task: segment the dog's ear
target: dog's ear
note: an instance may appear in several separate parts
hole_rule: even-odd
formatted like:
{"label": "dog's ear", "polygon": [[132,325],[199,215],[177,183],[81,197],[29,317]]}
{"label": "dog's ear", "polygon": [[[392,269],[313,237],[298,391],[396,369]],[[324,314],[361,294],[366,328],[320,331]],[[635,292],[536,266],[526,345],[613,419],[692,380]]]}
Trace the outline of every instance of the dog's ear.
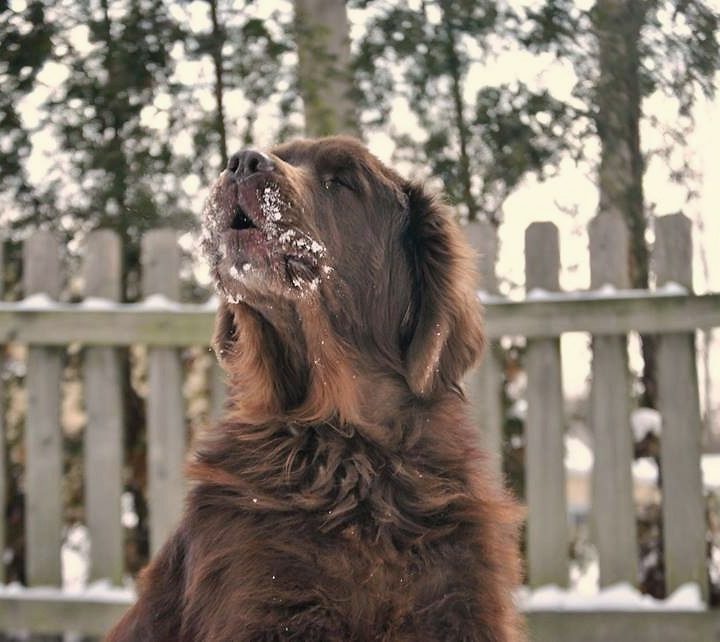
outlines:
{"label": "dog's ear", "polygon": [[238,331],[234,312],[229,304],[221,299],[217,311],[212,345],[219,363],[223,366],[225,366],[232,349],[238,338]]}
{"label": "dog's ear", "polygon": [[409,184],[405,189],[408,199],[409,217],[406,240],[415,278],[413,297],[414,326],[405,356],[406,377],[410,388],[417,396],[426,397],[441,383],[449,387],[457,386],[462,376],[479,358],[484,343],[480,305],[475,289],[476,280],[472,252],[450,210],[416,184]]}

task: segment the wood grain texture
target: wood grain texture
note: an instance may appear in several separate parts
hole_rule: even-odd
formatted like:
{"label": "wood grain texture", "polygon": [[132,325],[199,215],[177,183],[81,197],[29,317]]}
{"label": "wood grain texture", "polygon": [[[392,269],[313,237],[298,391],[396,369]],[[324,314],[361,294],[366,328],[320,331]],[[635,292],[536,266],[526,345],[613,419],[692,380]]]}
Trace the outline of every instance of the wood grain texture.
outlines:
{"label": "wood grain texture", "polygon": [[[558,337],[528,340],[525,358],[528,382],[527,387],[528,412],[525,428],[526,450],[526,495],[528,506],[527,541],[527,565],[529,582],[533,587],[547,584],[568,585],[568,539],[564,457],[564,441],[565,423],[562,392],[560,346]],[[558,230],[552,223],[541,222],[531,224],[525,232],[525,259],[526,291],[539,288],[548,291],[559,291],[559,274],[560,262]]]}
{"label": "wood grain texture", "polygon": [[[696,360],[695,334],[662,334],[658,341],[658,405],[662,416],[661,457],[665,570],[667,590],[671,592],[683,583],[691,581],[698,583],[705,598],[709,597],[706,551],[706,524],[701,470],[700,466],[702,429]],[[673,282],[692,290],[692,223],[687,217],[679,214],[658,218],[656,222],[656,239],[653,257],[658,287]]]}
{"label": "wood grain texture", "polygon": [[[121,361],[116,348],[94,347],[85,350],[83,367],[87,421],[84,438],[85,490],[85,510],[91,541],[90,580],[107,578],[116,584],[122,583],[124,566],[123,533],[121,522],[121,505],[123,462],[123,411]],[[120,299],[121,276],[121,250],[119,238],[112,231],[104,230],[90,233],[87,244],[84,269],[85,295],[116,301]]]}
{"label": "wood grain texture", "polygon": [[[4,378],[5,358],[5,346],[0,343],[0,509],[5,516],[8,496],[7,475],[6,422],[5,423],[6,412],[4,382]],[[4,260],[5,238],[0,233],[0,302],[4,296]],[[6,533],[7,522],[3,517],[0,521],[0,551],[5,551]],[[5,563],[3,559],[0,563],[0,585],[6,581]]]}
{"label": "wood grain texture", "polygon": [[[720,326],[720,294],[688,295],[678,293],[651,295],[641,292],[593,294],[591,298],[579,298],[573,294],[562,294],[524,301],[509,301],[498,298],[484,302],[486,337],[492,339],[508,336],[525,336],[529,338],[559,336],[566,332],[585,332],[608,335],[623,335],[633,330],[652,333],[679,332]],[[66,304],[50,308],[24,303],[0,303],[0,343],[14,342],[43,345],[63,346],[75,342],[85,345],[125,346],[140,343],[152,346],[177,346],[208,345],[212,334],[215,312],[204,305],[184,304],[172,309],[156,309],[140,304],[124,304],[111,309],[92,309],[84,305]]]}
{"label": "wood grain texture", "polygon": [[[177,349],[160,347],[149,350],[148,359],[149,394],[147,402],[148,482],[150,537],[150,548],[153,553],[159,549],[175,527],[181,514],[186,488],[183,471],[187,444],[184,405],[182,389],[183,375],[181,356]],[[142,247],[144,297],[160,294],[172,300],[178,300],[180,293],[179,287],[180,255],[176,233],[172,230],[154,230],[144,235]]]}
{"label": "wood grain texture", "polygon": [[[497,342],[490,340],[487,344],[480,364],[466,376],[465,384],[471,407],[473,419],[478,428],[480,444],[489,455],[489,462],[499,474],[502,470],[502,456],[504,415],[502,399],[503,373]],[[466,224],[465,230],[470,243],[477,254],[481,290],[496,296],[499,290],[495,270],[497,255],[497,228],[484,220]]]}
{"label": "wood grain texture", "polygon": [[[598,551],[601,587],[624,581],[636,586],[638,577],[638,567],[632,471],[633,449],[630,421],[630,388],[626,336],[595,335],[593,339],[592,382],[590,398],[590,423],[594,439],[594,462],[592,488],[592,533]],[[622,219],[602,212],[592,220],[589,227],[591,263],[591,288],[606,286],[628,287],[628,232]]]}
{"label": "wood grain texture", "polygon": [[227,378],[224,372],[218,363],[216,359],[213,358],[212,364],[209,372],[210,382],[211,412],[211,419],[216,422],[222,415],[227,397]]}
{"label": "wood grain texture", "polygon": [[[61,383],[63,360],[62,352],[58,348],[31,347],[28,352],[26,384],[27,392],[27,410],[25,436],[26,457],[25,476],[26,503],[25,507],[26,541],[26,568],[29,585],[61,585],[60,549],[62,537],[62,432],[60,423]],[[25,242],[23,255],[24,275],[24,291],[26,296],[41,293],[47,294],[50,298],[57,299],[61,291],[61,271],[59,242],[50,232],[41,231],[36,233]]]}

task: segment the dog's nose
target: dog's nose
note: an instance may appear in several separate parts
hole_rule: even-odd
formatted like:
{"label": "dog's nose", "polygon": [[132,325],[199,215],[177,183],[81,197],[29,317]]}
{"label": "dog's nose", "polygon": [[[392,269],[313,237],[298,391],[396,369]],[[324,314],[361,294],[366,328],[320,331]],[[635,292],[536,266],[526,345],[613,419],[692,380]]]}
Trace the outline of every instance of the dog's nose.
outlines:
{"label": "dog's nose", "polygon": [[249,149],[234,154],[228,161],[227,170],[234,174],[238,178],[246,178],[256,173],[265,172],[269,172],[275,169],[275,165],[272,159],[265,154],[257,150]]}

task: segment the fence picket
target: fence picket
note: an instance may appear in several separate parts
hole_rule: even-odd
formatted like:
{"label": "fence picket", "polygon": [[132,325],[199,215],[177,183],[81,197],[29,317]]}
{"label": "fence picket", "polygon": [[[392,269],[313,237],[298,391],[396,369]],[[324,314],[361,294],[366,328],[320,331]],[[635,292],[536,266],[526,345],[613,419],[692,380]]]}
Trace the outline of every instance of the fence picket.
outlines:
{"label": "fence picket", "polygon": [[[605,586],[622,581],[635,585],[637,581],[636,525],[633,498],[632,460],[633,448],[630,426],[629,386],[627,343],[626,336],[594,335],[592,350],[592,384],[590,398],[590,422],[594,439],[594,461],[592,491],[592,529],[599,556],[600,585]],[[589,224],[591,276],[591,289],[598,289],[607,285],[620,288],[628,288],[628,232],[623,220],[609,213],[600,213]]]}
{"label": "fence picket", "polygon": [[[668,593],[689,581],[698,582],[705,600],[709,596],[706,563],[706,530],[701,471],[700,466],[702,429],[696,365],[695,334],[664,334],[658,338],[658,403],[662,418],[661,449],[662,496],[666,582]],[[654,254],[657,287],[673,282],[692,290],[692,225],[690,220],[682,214],[659,217],[656,222],[656,238]]]}
{"label": "fence picket", "polygon": [[[527,392],[528,409],[525,429],[526,443],[526,496],[528,504],[528,577],[531,585],[536,586],[551,583],[563,586],[568,584],[568,537],[564,457],[564,436],[565,422],[563,404],[559,337],[528,340],[526,358],[528,383]],[[553,223],[539,222],[529,225],[525,235],[526,287],[527,292],[537,288],[549,291],[558,291],[560,265],[558,231]]]}
{"label": "fence picket", "polygon": [[[5,346],[0,343],[0,515],[4,516],[0,520],[0,551],[5,551],[6,529],[6,522],[4,517],[7,513],[7,504],[8,496],[6,459],[5,396],[4,388]],[[0,233],[0,302],[4,295],[4,256],[5,240]],[[0,562],[0,584],[5,583],[6,579],[4,555]],[[0,631],[0,640],[4,639]]]}
{"label": "fence picket", "polygon": [[[26,384],[27,392],[25,487],[26,491],[25,521],[27,579],[30,585],[59,585],[61,581],[60,553],[62,534],[62,432],[60,423],[61,383],[63,356],[61,349],[33,346],[28,351]],[[26,296],[43,293],[55,300],[59,297],[61,290],[61,271],[58,240],[48,231],[39,231],[29,238],[24,244],[24,290]]]}
{"label": "fence picket", "polygon": [[[474,421],[481,431],[483,447],[490,456],[489,462],[500,472],[502,467],[503,423],[502,386],[503,372],[496,341],[488,341],[480,366],[469,373],[466,383]],[[478,253],[481,290],[489,294],[497,294],[498,290],[495,269],[497,254],[497,231],[495,226],[486,221],[477,221],[467,225],[466,230],[471,245]]]}
{"label": "fence picket", "polygon": [[221,418],[227,397],[227,384],[226,375],[213,355],[213,359],[209,375],[210,377],[211,421],[216,421]]}
{"label": "fence picket", "polygon": [[[172,348],[152,348],[148,353],[149,394],[147,402],[148,484],[150,536],[150,548],[153,553],[159,549],[171,532],[181,515],[186,486],[183,474],[187,438],[182,387],[183,377],[180,351]],[[176,233],[172,230],[161,229],[148,232],[143,238],[142,248],[143,270],[143,292],[145,297],[159,294],[175,301],[179,300],[180,255]]]}
{"label": "fence picket", "polygon": [[[114,584],[121,584],[123,575],[123,532],[121,524],[121,508],[123,449],[123,388],[120,356],[117,349],[100,347],[86,348],[84,356],[84,370],[85,402],[88,418],[84,436],[85,494],[85,510],[91,541],[90,579],[109,578]],[[84,269],[86,297],[95,297],[117,302],[121,297],[121,249],[118,235],[108,230],[92,232],[88,239]]]}

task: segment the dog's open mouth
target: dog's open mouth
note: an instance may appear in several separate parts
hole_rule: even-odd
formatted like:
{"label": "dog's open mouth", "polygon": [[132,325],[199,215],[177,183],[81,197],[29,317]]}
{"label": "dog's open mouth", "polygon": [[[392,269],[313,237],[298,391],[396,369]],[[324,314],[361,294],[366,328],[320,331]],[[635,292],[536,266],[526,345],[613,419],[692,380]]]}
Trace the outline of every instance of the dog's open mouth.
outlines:
{"label": "dog's open mouth", "polygon": [[248,183],[236,184],[221,177],[206,203],[203,248],[216,272],[219,288],[229,300],[236,300],[241,292],[246,294],[247,288],[276,287],[272,284],[281,283],[284,290],[287,286],[303,294],[317,290],[321,278],[331,272],[325,264],[326,248],[315,236],[298,225],[297,214],[288,197],[282,193],[278,185],[270,182],[260,184]]}
{"label": "dog's open mouth", "polygon": [[231,222],[230,229],[236,230],[257,229],[257,227],[253,221],[239,204],[235,208],[233,218]]}

